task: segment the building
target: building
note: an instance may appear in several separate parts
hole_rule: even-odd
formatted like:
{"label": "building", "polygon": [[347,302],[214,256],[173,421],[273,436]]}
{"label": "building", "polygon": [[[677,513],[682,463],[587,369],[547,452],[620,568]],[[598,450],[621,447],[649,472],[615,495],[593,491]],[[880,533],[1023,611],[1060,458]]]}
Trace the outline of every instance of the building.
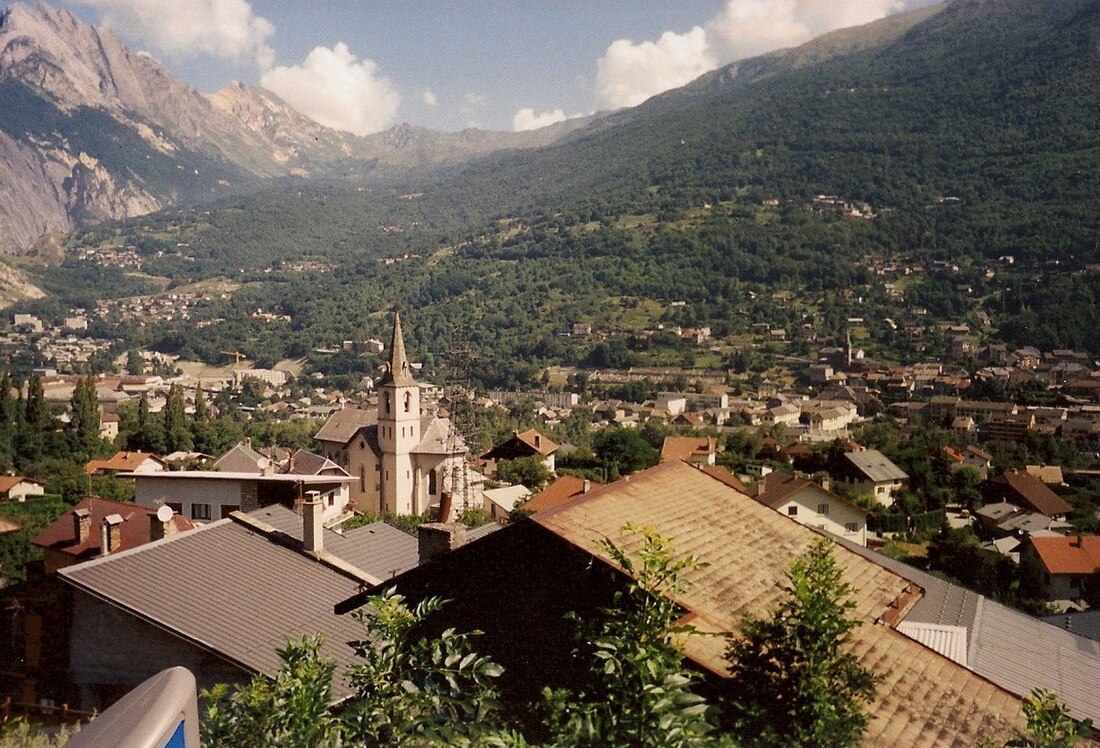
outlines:
{"label": "building", "polygon": [[166,515],[159,513],[155,508],[141,507],[131,503],[117,502],[95,497],[87,497],[59,517],[31,540],[32,544],[43,549],[46,573],[51,574],[59,569],[93,558],[120,553],[164,537],[168,537],[194,528],[190,521],[174,512]]}
{"label": "building", "polygon": [[454,511],[481,506],[483,477],[466,464],[466,442],[447,417],[422,412],[422,386],[415,381],[406,355],[399,314],[395,312],[389,365],[380,382],[377,408],[349,407],[333,413],[315,436],[319,454],[340,466],[355,479],[350,487],[352,505],[359,511],[422,515],[434,507],[441,507],[444,494],[449,494]]}
{"label": "building", "polygon": [[682,460],[693,464],[714,466],[716,462],[717,446],[717,441],[715,437],[704,436],[700,437],[688,436],[665,436],[663,443],[660,458],[662,462],[673,460]]}
{"label": "building", "polygon": [[[738,630],[745,615],[767,616],[781,602],[783,571],[819,534],[756,502],[699,469],[671,461],[592,491],[501,529],[485,539],[421,565],[390,582],[411,600],[442,594],[453,601],[431,626],[479,629],[478,649],[505,667],[500,686],[505,699],[537,698],[542,688],[567,684],[591,665],[572,656],[566,613],[573,611],[581,621],[598,615],[624,586],[625,576],[602,545],[608,539],[630,552],[639,540],[623,526],[646,527],[667,540],[678,557],[695,556],[703,565],[683,569],[679,578],[685,585],[673,596],[688,622],[705,635],[684,637],[679,643],[687,659],[702,675],[706,689],[729,688],[725,633]],[[845,546],[833,549],[843,578],[854,589],[851,615],[862,623],[851,633],[851,652],[879,678],[864,745],[972,745],[985,738],[1008,739],[1022,723],[1019,697],[898,630],[924,593],[920,586]],[[337,609],[354,611],[366,598],[355,595]]]}
{"label": "building", "polygon": [[547,510],[567,502],[574,497],[586,493],[592,489],[591,481],[572,475],[563,475],[547,486],[544,490],[527,500],[522,508],[533,513]]}
{"label": "building", "polygon": [[1021,557],[1021,566],[1032,582],[1036,583],[1048,600],[1080,600],[1085,597],[1087,580],[1100,569],[1100,536],[1085,536],[1077,535],[1056,537],[1030,537]]}
{"label": "building", "polygon": [[89,475],[117,475],[123,473],[138,473],[142,474],[167,471],[168,467],[164,461],[154,454],[142,452],[120,451],[110,458],[106,459],[94,459],[88,462],[85,468],[85,473]]}
{"label": "building", "polygon": [[274,466],[271,459],[261,454],[252,448],[250,439],[245,439],[232,447],[214,461],[213,466],[215,470],[224,472],[253,473],[274,473]]}
{"label": "building", "polygon": [[1,475],[0,480],[0,501],[11,501],[24,502],[28,496],[42,496],[45,492],[45,483],[19,475]]}
{"label": "building", "polygon": [[1051,518],[1064,519],[1072,510],[1071,506],[1042,482],[1038,477],[1021,470],[1011,470],[990,479],[982,485],[983,500],[987,504],[1005,502],[1043,514]]}
{"label": "building", "polygon": [[871,496],[882,505],[889,507],[894,503],[896,494],[907,488],[908,475],[877,450],[866,449],[859,451],[845,453],[836,475],[832,476],[851,493],[865,493]]}
{"label": "building", "polygon": [[552,474],[555,470],[555,455],[559,445],[533,428],[522,432],[515,432],[511,438],[482,455],[482,459],[498,461],[529,457],[533,457],[539,460]]}
{"label": "building", "polygon": [[782,472],[774,472],[767,475],[746,492],[761,503],[804,525],[824,531],[862,546],[866,546],[867,520],[870,512],[855,505],[840,496],[805,478]]}

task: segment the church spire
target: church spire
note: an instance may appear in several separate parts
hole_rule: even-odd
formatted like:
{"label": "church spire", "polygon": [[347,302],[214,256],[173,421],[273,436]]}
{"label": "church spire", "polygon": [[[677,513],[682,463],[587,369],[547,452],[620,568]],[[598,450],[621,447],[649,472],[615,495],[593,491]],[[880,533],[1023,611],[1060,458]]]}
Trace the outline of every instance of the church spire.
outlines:
{"label": "church spire", "polygon": [[411,373],[411,368],[407,359],[400,322],[399,312],[395,307],[393,333],[391,342],[389,367],[382,379],[380,385],[413,386],[417,384]]}

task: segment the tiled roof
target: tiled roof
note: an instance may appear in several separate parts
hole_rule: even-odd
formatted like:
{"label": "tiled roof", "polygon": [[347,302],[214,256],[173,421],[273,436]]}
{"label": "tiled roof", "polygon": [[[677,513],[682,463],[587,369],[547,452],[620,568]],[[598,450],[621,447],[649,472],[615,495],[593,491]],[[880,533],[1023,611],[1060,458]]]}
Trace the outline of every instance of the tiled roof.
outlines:
{"label": "tiled roof", "polygon": [[1024,471],[1012,470],[990,479],[992,483],[1001,486],[1005,486],[1017,497],[1036,511],[1051,516],[1066,514],[1072,511],[1072,507],[1043,483],[1040,479]]}
{"label": "tiled roof", "polygon": [[[115,554],[148,543],[151,536],[150,529],[151,523],[157,521],[155,517],[157,510],[130,503],[112,501],[95,497],[87,497],[75,505],[33,538],[31,542],[36,546],[55,549],[75,557],[100,553],[101,544],[101,526],[104,519],[113,514],[121,515],[123,521],[120,530],[120,545],[111,552]],[[78,510],[87,510],[89,514],[89,532],[83,542],[78,542],[73,513]],[[190,520],[176,514],[173,518],[177,531],[184,532],[194,527]]]}
{"label": "tiled roof", "polygon": [[345,476],[349,475],[346,470],[327,458],[300,448],[291,456],[288,466],[287,472],[291,474],[306,475],[336,474]]}
{"label": "tiled roof", "polygon": [[153,453],[121,451],[110,458],[101,460],[95,459],[88,462],[84,470],[88,474],[94,474],[101,471],[129,472],[136,470],[147,460],[151,459],[163,465],[163,461]]}
{"label": "tiled roof", "polygon": [[1032,537],[1030,540],[1045,568],[1052,574],[1090,574],[1100,568],[1100,536],[1073,536],[1056,537]]}
{"label": "tiled roof", "polygon": [[576,496],[583,494],[586,481],[576,476],[570,475],[562,475],[542,491],[531,498],[524,504],[523,508],[532,512],[538,512],[547,510],[567,502]]}
{"label": "tiled roof", "polygon": [[686,460],[693,456],[705,456],[714,452],[716,448],[716,441],[714,437],[673,436],[666,436],[663,443],[661,453],[661,461],[676,460]]}
{"label": "tiled roof", "polygon": [[[322,656],[336,660],[338,674],[355,660],[346,642],[364,638],[364,627],[351,617],[334,615],[332,606],[360,590],[359,583],[325,564],[271,540],[261,532],[230,519],[216,521],[200,529],[113,556],[62,569],[59,573],[65,581],[131,614],[250,670],[274,677],[281,665],[276,651],[290,638],[319,633],[323,636]],[[350,693],[342,676],[334,679],[333,694],[337,699]]]}
{"label": "tiled roof", "polygon": [[315,440],[346,444],[357,434],[360,429],[377,424],[377,409],[366,410],[355,407],[345,407],[331,415],[315,436]]}
{"label": "tiled roof", "polygon": [[908,475],[877,450],[867,449],[862,451],[846,453],[844,456],[856,470],[864,475],[866,479],[876,483],[903,480],[908,479]]}
{"label": "tiled roof", "polygon": [[748,490],[741,481],[726,468],[722,466],[701,465],[696,467],[710,476],[722,482],[738,491],[747,495]]}
{"label": "tiled roof", "polygon": [[552,453],[558,449],[558,445],[546,436],[534,429],[516,433],[515,438],[529,447],[536,452],[544,456]]}
{"label": "tiled roof", "polygon": [[[807,548],[819,534],[739,494],[710,476],[681,462],[669,462],[601,488],[558,508],[539,513],[530,520],[610,563],[599,542],[604,536],[628,550],[639,541],[621,530],[626,523],[652,528],[670,541],[677,555],[692,555],[709,564],[684,573],[687,588],[675,601],[695,616],[693,623],[702,631],[723,632],[736,631],[744,614],[766,615],[777,607],[783,594],[779,588],[785,566]],[[881,678],[864,742],[869,745],[929,746],[951,744],[974,745],[979,739],[1011,736],[1011,730],[1021,725],[1019,699],[898,632],[884,622],[905,616],[905,599],[921,592],[911,582],[853,552],[838,548],[833,551],[845,580],[855,590],[853,616],[863,623],[853,633],[852,650],[861,663]],[[726,674],[725,643],[721,637],[691,637],[684,646],[686,656],[713,673]]]}
{"label": "tiled roof", "polygon": [[31,479],[18,475],[0,475],[0,494],[6,493],[19,484],[25,482],[34,483],[40,485],[45,485],[40,481]]}

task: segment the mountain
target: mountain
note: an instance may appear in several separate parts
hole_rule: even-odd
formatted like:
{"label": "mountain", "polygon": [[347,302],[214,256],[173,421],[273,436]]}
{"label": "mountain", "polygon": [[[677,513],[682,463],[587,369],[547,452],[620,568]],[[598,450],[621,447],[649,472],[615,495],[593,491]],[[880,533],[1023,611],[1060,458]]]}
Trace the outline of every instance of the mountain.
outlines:
{"label": "mountain", "polygon": [[0,13],[0,253],[23,250],[47,232],[68,230],[106,219],[136,216],[182,202],[195,202],[247,188],[269,178],[350,176],[380,178],[415,168],[460,161],[502,149],[534,147],[549,144],[581,123],[573,122],[531,133],[497,133],[472,130],[449,135],[404,125],[364,138],[321,127],[266,90],[234,84],[207,97],[177,79],[152,56],[132,52],[108,30],[91,27],[40,0],[34,5],[17,4]]}

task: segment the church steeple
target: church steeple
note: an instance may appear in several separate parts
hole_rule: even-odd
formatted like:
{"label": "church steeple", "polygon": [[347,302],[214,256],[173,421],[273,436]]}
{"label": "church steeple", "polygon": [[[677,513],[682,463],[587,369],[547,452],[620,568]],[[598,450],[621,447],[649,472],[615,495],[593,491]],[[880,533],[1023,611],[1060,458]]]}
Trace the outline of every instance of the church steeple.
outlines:
{"label": "church steeple", "polygon": [[411,373],[411,369],[406,354],[400,322],[399,312],[395,307],[394,312],[394,323],[390,351],[390,361],[388,369],[382,378],[380,384],[401,387],[416,386],[416,382]]}

